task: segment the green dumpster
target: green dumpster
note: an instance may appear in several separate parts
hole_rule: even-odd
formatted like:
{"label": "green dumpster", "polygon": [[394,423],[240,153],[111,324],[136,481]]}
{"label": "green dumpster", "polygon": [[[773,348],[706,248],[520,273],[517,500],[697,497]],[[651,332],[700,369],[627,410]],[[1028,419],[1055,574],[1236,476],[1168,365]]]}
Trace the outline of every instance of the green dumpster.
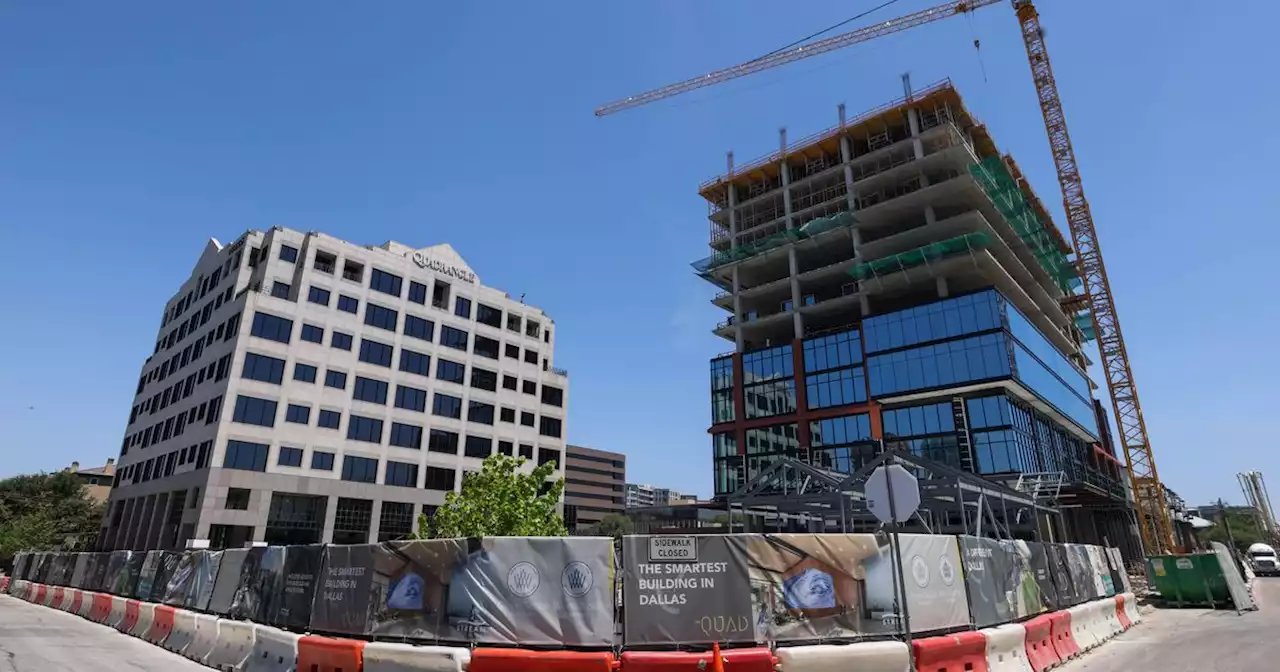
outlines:
{"label": "green dumpster", "polygon": [[1232,604],[1227,585],[1218,557],[1211,553],[1197,554],[1148,556],[1146,562],[1151,584],[1166,603],[1176,606],[1190,606],[1226,607]]}

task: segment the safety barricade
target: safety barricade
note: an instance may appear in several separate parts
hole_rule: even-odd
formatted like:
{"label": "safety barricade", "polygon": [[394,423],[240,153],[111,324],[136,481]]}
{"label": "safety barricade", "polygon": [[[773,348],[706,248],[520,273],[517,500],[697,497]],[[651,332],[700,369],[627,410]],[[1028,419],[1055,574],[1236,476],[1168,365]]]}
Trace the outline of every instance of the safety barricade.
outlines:
{"label": "safety barricade", "polygon": [[298,640],[297,668],[310,672],[344,672],[362,670],[363,649],[366,642],[355,640],[307,635]]}
{"label": "safety barricade", "polygon": [[1114,598],[1116,616],[1118,619],[1123,630],[1128,630],[1132,625],[1125,610],[1123,594],[1117,594]]}
{"label": "safety barricade", "polygon": [[151,624],[143,638],[153,644],[162,645],[169,636],[174,626],[176,608],[165,605],[155,605],[154,614]]}
{"label": "safety barricade", "polygon": [[110,627],[118,629],[121,622],[124,619],[127,602],[126,598],[115,596],[110,596],[111,606],[104,624]]}
{"label": "safety barricade", "polygon": [[96,593],[88,591],[82,591],[82,602],[80,607],[75,613],[85,619],[91,620],[92,615],[96,604]]}
{"label": "safety barricade", "polygon": [[173,618],[171,632],[163,642],[163,647],[172,652],[185,655],[185,653],[196,637],[196,613],[182,609],[173,608]]}
{"label": "safety barricade", "polygon": [[[216,619],[217,638],[204,660],[204,665],[228,672],[242,670],[254,649],[257,630],[252,623],[225,619]],[[200,624],[198,622],[197,629],[199,641]]]}
{"label": "safety barricade", "polygon": [[986,638],[981,632],[966,632],[950,635],[913,640],[913,647],[917,672],[951,672],[955,670],[964,670],[968,672],[988,672],[986,657]]}
{"label": "safety barricade", "polygon": [[467,670],[474,672],[610,672],[616,669],[618,664],[612,652],[538,651],[514,649],[480,648],[473,650]]}
{"label": "safety barricade", "polygon": [[[627,672],[684,672],[694,670],[710,670],[713,662],[712,651],[701,652],[624,652],[621,657],[621,668]],[[721,655],[727,669],[733,672],[773,672],[777,660],[769,649],[761,647],[754,648],[732,649],[721,650]],[[478,649],[473,655],[470,671],[476,672],[476,659],[475,654],[484,649]],[[571,668],[575,670],[603,670],[607,667],[583,667]],[[488,668],[494,670],[516,670],[521,668],[509,665],[505,667]]]}
{"label": "safety barricade", "polygon": [[97,623],[104,623],[110,614],[112,603],[112,596],[107,594],[97,593],[93,595],[93,606],[88,619]]}
{"label": "safety barricade", "polygon": [[1118,597],[1114,596],[1098,601],[1098,608],[1099,618],[1105,623],[1106,631],[1106,638],[1109,639],[1121,633],[1126,629],[1123,622],[1120,618],[1118,613],[1121,608]]}
{"label": "safety barricade", "polygon": [[52,608],[61,610],[63,608],[63,604],[66,594],[66,588],[58,586],[54,588],[48,605]]}
{"label": "safety barricade", "polygon": [[1043,672],[1061,663],[1062,659],[1054,645],[1052,631],[1052,615],[1046,614],[1025,621],[1022,625],[1025,632],[1024,642],[1025,654],[1029,667],[1035,672]]}
{"label": "safety barricade", "polygon": [[1131,625],[1136,625],[1142,621],[1141,616],[1139,612],[1135,594],[1131,592],[1122,594],[1123,600],[1123,605],[1125,613]]}
{"label": "safety barricade", "polygon": [[26,588],[28,582],[20,580],[14,580],[10,587],[9,594],[20,599],[24,597]]}
{"label": "safety barricade", "polygon": [[885,641],[840,645],[782,646],[775,651],[779,669],[785,672],[847,672],[852,669],[861,672],[906,672],[909,668],[909,651],[905,642]]}
{"label": "safety barricade", "polygon": [[34,594],[34,599],[30,600],[36,604],[42,604],[45,602],[48,592],[48,586],[41,584],[37,584],[36,590]]}
{"label": "safety barricade", "polygon": [[7,592],[11,581],[11,578],[7,576],[2,576],[4,577],[0,577],[0,593]]}
{"label": "safety barricade", "polygon": [[1067,610],[1070,618],[1072,637],[1081,652],[1090,650],[1100,643],[1095,634],[1095,629],[1092,624],[1093,616],[1090,606],[1086,603],[1072,607]]}
{"label": "safety barricade", "polygon": [[144,638],[149,631],[153,623],[156,604],[148,602],[139,602],[138,619],[136,624],[127,634],[140,638]]}
{"label": "safety barricade", "polygon": [[1094,634],[1100,644],[1107,641],[1120,631],[1119,623],[1115,616],[1114,602],[1109,599],[1099,599],[1087,604],[1091,611]]}
{"label": "safety barricade", "polygon": [[464,648],[437,646],[415,646],[404,644],[380,643],[369,643],[364,647],[363,658],[365,672],[462,672],[467,669],[471,658],[471,652]]}
{"label": "safety barricade", "polygon": [[1062,663],[1080,654],[1081,649],[1074,638],[1071,622],[1071,616],[1068,610],[1061,610],[1048,615],[1051,622],[1051,633],[1054,651]]}
{"label": "safety barricade", "polygon": [[184,655],[189,658],[202,663],[217,645],[220,638],[220,620],[215,616],[198,613],[195,617],[195,638],[185,650]]}
{"label": "safety barricade", "polygon": [[84,592],[78,589],[73,589],[70,602],[66,607],[66,612],[79,615],[82,608],[84,600]]}
{"label": "safety barricade", "polygon": [[136,626],[139,618],[140,608],[140,603],[136,600],[126,599],[125,613],[124,617],[117,626],[117,630],[125,634],[130,634]]}
{"label": "safety barricade", "polygon": [[978,631],[986,640],[986,661],[989,672],[1033,672],[1026,653],[1026,629],[1022,624],[1010,623]]}
{"label": "safety barricade", "polygon": [[255,639],[252,652],[244,668],[244,672],[293,672],[297,669],[298,643],[302,636],[263,625],[255,625]]}
{"label": "safety barricade", "polygon": [[48,585],[43,598],[40,603],[43,606],[52,608],[55,595],[57,594],[58,587],[53,585]]}

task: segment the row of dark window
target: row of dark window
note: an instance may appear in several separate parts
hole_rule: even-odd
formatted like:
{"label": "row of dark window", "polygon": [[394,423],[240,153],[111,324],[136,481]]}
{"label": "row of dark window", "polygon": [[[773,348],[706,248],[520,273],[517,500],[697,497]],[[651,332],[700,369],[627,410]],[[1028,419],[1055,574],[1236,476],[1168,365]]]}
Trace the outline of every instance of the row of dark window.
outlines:
{"label": "row of dark window", "polygon": [[[182,297],[166,307],[162,320],[162,327],[167,325],[179,317],[200,299],[216,288],[222,279],[232,277],[232,270],[238,270],[241,260],[241,249],[244,241],[238,241],[228,248],[228,257],[222,266],[215,268],[208,276],[202,275],[198,282],[199,287],[194,287]],[[225,301],[230,301],[232,295],[228,294]]]}
{"label": "row of dark window", "polygon": [[191,463],[196,470],[208,468],[211,455],[212,441],[210,440],[171,451],[165,455],[155,457],[119,468],[114,477],[113,487],[122,484],[135,484],[173,475],[178,467]]}
{"label": "row of dark window", "polygon": [[121,446],[121,456],[127,455],[130,449],[134,447],[142,449],[182,435],[187,428],[201,421],[206,425],[214,424],[220,420],[223,403],[223,397],[219,395],[181,411],[166,419],[136,430],[126,435]]}
{"label": "row of dark window", "polygon": [[[160,361],[140,375],[135,394],[141,395],[149,383],[162,381],[200,359],[205,350],[217,342],[231,341],[238,333],[242,314],[237,313],[196,339],[183,349]],[[176,338],[171,345],[175,347],[183,342],[187,336],[194,335],[197,329],[205,324],[211,319],[215,302],[211,301],[204,310],[194,313],[191,319],[172,332],[172,337],[181,334],[182,338]],[[220,308],[223,298],[220,294],[216,302]],[[144,368],[152,363],[154,355],[144,364]],[[190,332],[186,332],[187,324],[194,324]]]}

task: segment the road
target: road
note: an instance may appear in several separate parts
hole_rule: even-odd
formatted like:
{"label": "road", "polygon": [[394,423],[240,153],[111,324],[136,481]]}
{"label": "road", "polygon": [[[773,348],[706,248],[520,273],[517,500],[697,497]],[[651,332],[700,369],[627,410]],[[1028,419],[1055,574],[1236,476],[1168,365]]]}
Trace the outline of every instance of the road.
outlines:
{"label": "road", "polygon": [[1254,594],[1261,609],[1239,615],[1232,611],[1197,609],[1161,609],[1144,612],[1142,623],[1075,661],[1058,669],[1067,672],[1244,672],[1280,669],[1280,578],[1259,578]]}
{"label": "road", "polygon": [[208,672],[210,668],[190,661],[159,647],[73,615],[46,607],[33,605],[8,595],[0,595],[0,672],[89,672],[110,669],[116,672]]}

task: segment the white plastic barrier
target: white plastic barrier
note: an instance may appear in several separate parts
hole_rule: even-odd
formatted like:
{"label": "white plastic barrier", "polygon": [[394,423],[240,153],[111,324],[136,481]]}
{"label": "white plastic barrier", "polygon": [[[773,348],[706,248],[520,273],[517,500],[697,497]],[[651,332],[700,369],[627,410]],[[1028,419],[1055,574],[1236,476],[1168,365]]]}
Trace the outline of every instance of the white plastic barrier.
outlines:
{"label": "white plastic barrier", "polygon": [[23,599],[25,595],[28,582],[21,580],[14,580],[9,588],[9,594],[20,599]]}
{"label": "white plastic barrier", "polygon": [[365,646],[363,654],[365,672],[461,672],[468,667],[470,660],[470,650],[463,648],[436,646],[414,646],[405,644],[371,643]]}
{"label": "white plastic barrier", "polygon": [[257,625],[253,651],[244,668],[244,672],[296,672],[299,635],[267,626]]}
{"label": "white plastic barrier", "polygon": [[174,609],[174,624],[168,637],[164,639],[162,646],[175,653],[184,654],[195,638],[196,632],[196,613],[182,609]]}
{"label": "white plastic barrier", "polygon": [[113,628],[118,629],[125,616],[127,601],[123,598],[116,596],[111,596],[111,608],[103,624]]}
{"label": "white plastic barrier", "polygon": [[72,609],[76,602],[77,595],[83,601],[83,593],[79,589],[67,588],[65,591],[64,598],[60,606],[61,610],[65,611],[69,613],[73,613]]}
{"label": "white plastic barrier", "polygon": [[[253,651],[256,635],[256,627],[251,623],[217,618],[217,633],[216,642],[204,660],[205,665],[227,672],[241,670]],[[199,622],[197,626],[198,634],[200,626]]]}
{"label": "white plastic barrier", "polygon": [[195,617],[195,634],[194,639],[186,649],[183,655],[198,662],[203,662],[217,645],[220,637],[219,628],[219,619],[215,616],[198,613]]}
{"label": "white plastic barrier", "polygon": [[1133,625],[1137,625],[1141,620],[1141,616],[1139,612],[1135,594],[1131,593],[1123,593],[1125,613]]}
{"label": "white plastic barrier", "polygon": [[904,642],[885,641],[840,645],[822,645],[779,647],[776,652],[780,670],[784,672],[847,672],[855,669],[859,672],[909,672],[908,648]]}
{"label": "white plastic barrier", "polygon": [[46,592],[44,598],[40,603],[43,606],[49,607],[51,606],[56,593],[57,587],[49,584],[46,588]]}
{"label": "white plastic barrier", "polygon": [[989,672],[1034,672],[1026,656],[1026,628],[1020,624],[1013,623],[980,630],[986,639],[986,658]]}
{"label": "white plastic barrier", "polygon": [[140,638],[144,637],[146,633],[150,630],[154,620],[155,604],[148,602],[140,602],[139,617],[137,623],[134,627],[128,634]]}
{"label": "white plastic barrier", "polygon": [[79,610],[75,613],[82,617],[88,619],[93,607],[95,593],[88,591],[83,591],[82,601]]}
{"label": "white plastic barrier", "polygon": [[1101,616],[1105,621],[1109,629],[1108,639],[1122,633],[1125,629],[1121,621],[1117,612],[1118,605],[1117,601],[1118,597],[1113,596],[1105,599],[1099,609]]}
{"label": "white plastic barrier", "polygon": [[1104,610],[1104,600],[1096,600],[1085,604],[1088,609],[1088,614],[1090,630],[1098,644],[1102,644],[1111,638],[1113,634],[1111,627]]}
{"label": "white plastic barrier", "polygon": [[1093,612],[1091,606],[1087,603],[1071,607],[1067,610],[1070,615],[1073,639],[1082,652],[1091,649],[1100,643],[1095,634],[1095,629],[1092,624],[1093,618]]}

